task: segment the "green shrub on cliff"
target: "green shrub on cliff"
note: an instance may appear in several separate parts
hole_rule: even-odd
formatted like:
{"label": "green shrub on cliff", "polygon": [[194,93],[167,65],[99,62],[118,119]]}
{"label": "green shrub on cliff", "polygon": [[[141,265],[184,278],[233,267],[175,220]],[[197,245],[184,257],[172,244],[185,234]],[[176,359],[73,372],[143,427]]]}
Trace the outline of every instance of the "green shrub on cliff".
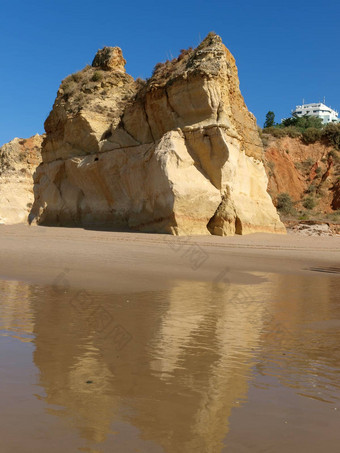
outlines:
{"label": "green shrub on cliff", "polygon": [[332,145],[338,150],[340,150],[340,123],[336,124],[335,124],[330,123],[326,125],[322,131],[322,138]]}
{"label": "green shrub on cliff", "polygon": [[291,117],[283,120],[279,126],[280,127],[287,128],[285,127],[293,126],[298,129],[301,133],[308,129],[309,128],[322,129],[323,127],[322,119],[314,116],[311,116],[305,115],[301,117],[295,116],[294,115]]}
{"label": "green shrub on cliff", "polygon": [[292,138],[296,138],[301,136],[301,132],[295,127],[294,126],[290,126],[284,129],[283,129],[288,136]]}
{"label": "green shrub on cliff", "polygon": [[98,71],[95,71],[91,79],[94,82],[100,81],[103,77],[102,73]]}
{"label": "green shrub on cliff", "polygon": [[287,193],[281,193],[277,195],[276,206],[279,212],[285,215],[288,215],[293,213],[294,209],[293,202],[291,199],[290,195]]}
{"label": "green shrub on cliff", "polygon": [[[338,150],[340,150],[340,123],[335,124],[331,123],[324,125],[321,118],[306,115],[301,117],[293,116],[284,120],[279,124],[271,124],[271,121],[267,121],[267,116],[264,129],[262,131],[264,139],[266,133],[277,138],[288,136],[292,138],[300,137],[305,144],[311,144],[320,141],[333,146]],[[274,112],[268,112],[267,114]]]}
{"label": "green shrub on cliff", "polygon": [[309,210],[313,209],[316,205],[316,202],[314,198],[315,197],[309,196],[304,200],[303,205],[304,207]]}
{"label": "green shrub on cliff", "polygon": [[315,143],[315,142],[320,140],[322,136],[322,132],[321,130],[314,127],[309,127],[311,128],[307,128],[302,134],[302,141],[303,139],[304,143],[309,144]]}
{"label": "green shrub on cliff", "polygon": [[277,138],[279,138],[283,137],[287,135],[285,131],[282,129],[278,128],[274,126],[270,126],[272,127],[265,128],[263,129],[263,133],[265,134],[269,134]]}
{"label": "green shrub on cliff", "polygon": [[277,138],[288,136],[292,138],[296,138],[301,136],[301,132],[296,128],[294,126],[290,126],[285,128],[281,128],[276,126],[273,126],[262,130],[263,134],[269,134]]}

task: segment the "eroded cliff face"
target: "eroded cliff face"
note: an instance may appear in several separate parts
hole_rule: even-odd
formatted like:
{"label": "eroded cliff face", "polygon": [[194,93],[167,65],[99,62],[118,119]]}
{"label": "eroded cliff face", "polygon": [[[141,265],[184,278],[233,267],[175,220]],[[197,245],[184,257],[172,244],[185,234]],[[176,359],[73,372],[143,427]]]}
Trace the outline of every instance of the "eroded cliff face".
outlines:
{"label": "eroded cliff face", "polygon": [[303,203],[306,198],[312,196],[315,200],[316,206],[316,210],[320,215],[332,213],[340,208],[339,195],[339,184],[340,164],[337,151],[329,144],[321,142],[317,142],[312,144],[304,144],[300,138],[294,138],[288,137],[276,138],[270,135],[264,134],[265,150],[265,163],[267,172],[269,179],[268,190],[274,201],[280,193],[288,193],[294,202],[297,209],[303,209]]}
{"label": "eroded cliff face", "polygon": [[4,145],[0,149],[0,223],[7,224],[13,224],[26,222],[34,200],[33,191],[33,172],[37,166],[41,161],[41,152],[42,136],[36,135],[28,139],[15,138],[10,142]]}
{"label": "eroded cliff face", "polygon": [[234,59],[217,35],[210,34],[195,50],[183,51],[177,59],[156,66],[152,77],[146,82],[134,79],[125,73],[123,57],[120,48],[105,48],[98,52],[92,65],[64,80],[59,90],[53,109],[45,123],[47,136],[43,144],[42,155],[43,161],[35,173],[35,200],[30,217],[31,222],[53,225],[117,228],[177,234],[244,234],[258,231],[285,232],[267,191],[267,178],[263,164],[263,149],[254,117],[247,109],[240,91],[237,70]]}

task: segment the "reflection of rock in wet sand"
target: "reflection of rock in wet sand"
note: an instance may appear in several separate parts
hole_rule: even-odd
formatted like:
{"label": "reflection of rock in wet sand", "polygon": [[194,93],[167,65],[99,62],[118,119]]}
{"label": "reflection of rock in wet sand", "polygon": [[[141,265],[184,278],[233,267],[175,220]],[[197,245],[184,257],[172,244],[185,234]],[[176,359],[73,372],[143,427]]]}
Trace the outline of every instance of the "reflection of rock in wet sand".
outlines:
{"label": "reflection of rock in wet sand", "polygon": [[[185,447],[184,451],[193,451],[218,452],[222,447],[222,442],[228,431],[228,420],[232,407],[237,406],[240,399],[246,398],[248,380],[252,364],[251,351],[257,346],[262,324],[262,307],[257,296],[258,288],[239,285],[206,284],[194,285],[188,283],[182,283],[173,289],[169,297],[169,307],[163,317],[157,338],[154,355],[161,358],[153,363],[154,370],[159,372],[162,379],[175,386],[180,382],[183,386],[179,395],[185,405],[185,399],[181,393],[192,392],[191,412],[188,416],[189,426],[183,426],[183,433],[177,444],[179,449],[180,443]],[[195,371],[186,380],[181,379],[186,369]],[[166,447],[171,451],[171,442]],[[173,414],[175,420],[177,414]]]}
{"label": "reflection of rock in wet sand", "polygon": [[[116,447],[114,433],[120,430],[122,421],[136,428],[134,437],[123,433],[126,451],[134,451],[138,437],[161,447],[166,452],[220,452],[228,431],[228,422],[232,409],[246,399],[252,364],[258,361],[254,355],[260,346],[262,355],[272,348],[289,347],[296,354],[288,359],[291,367],[298,356],[297,364],[301,369],[313,361],[320,361],[316,345],[299,343],[300,324],[307,310],[313,311],[311,318],[319,321],[327,318],[328,303],[332,296],[328,279],[319,280],[314,284],[311,278],[271,275],[271,280],[260,285],[226,285],[213,283],[177,282],[170,291],[133,294],[128,296],[87,293],[86,305],[82,308],[74,303],[74,294],[60,289],[29,287],[6,283],[13,295],[13,313],[7,316],[8,325],[15,325],[17,319],[35,335],[34,361],[40,372],[40,384],[45,390],[49,413],[61,416],[93,449],[97,446],[104,452]],[[116,338],[98,331],[100,325],[95,318],[98,309],[105,314],[110,326],[118,323],[132,335],[132,339],[122,351],[117,348]],[[285,326],[281,344],[273,345],[281,337],[268,335],[278,323]]]}
{"label": "reflection of rock in wet sand", "polygon": [[32,303],[36,313],[35,334],[36,349],[34,353],[34,360],[40,371],[40,384],[44,387],[46,394],[46,402],[52,405],[62,406],[63,410],[52,408],[50,412],[68,417],[68,421],[75,425],[83,438],[95,442],[103,442],[110,428],[112,414],[117,406],[116,397],[112,395],[113,381],[112,372],[103,358],[101,349],[97,344],[97,337],[88,321],[87,312],[79,313],[69,301],[75,296],[48,288],[45,293],[46,297],[44,301],[33,299]]}
{"label": "reflection of rock in wet sand", "polygon": [[22,341],[31,341],[31,337],[33,329],[33,322],[32,315],[28,301],[28,295],[30,291],[27,285],[16,281],[4,281],[0,280],[0,300],[7,303],[0,303],[0,329],[8,332],[12,337],[20,339]]}
{"label": "reflection of rock in wet sand", "polygon": [[121,351],[117,351],[110,337],[106,339],[92,329],[88,310],[79,314],[69,302],[66,295],[52,290],[47,294],[44,304],[36,300],[32,301],[36,317],[35,327],[36,341],[35,362],[41,373],[40,382],[46,392],[46,402],[64,407],[62,411],[54,411],[72,420],[83,437],[91,442],[103,442],[110,431],[114,422],[122,419],[137,427],[144,439],[154,441],[168,451],[195,451],[203,445],[204,451],[219,452],[228,430],[228,419],[232,407],[237,405],[237,401],[246,397],[251,362],[251,349],[257,346],[262,323],[261,307],[254,308],[257,288],[253,286],[227,286],[208,283],[181,282],[174,286],[170,292],[130,295],[128,305],[124,296],[108,296],[94,297],[92,307],[101,305],[133,335],[133,340]]}

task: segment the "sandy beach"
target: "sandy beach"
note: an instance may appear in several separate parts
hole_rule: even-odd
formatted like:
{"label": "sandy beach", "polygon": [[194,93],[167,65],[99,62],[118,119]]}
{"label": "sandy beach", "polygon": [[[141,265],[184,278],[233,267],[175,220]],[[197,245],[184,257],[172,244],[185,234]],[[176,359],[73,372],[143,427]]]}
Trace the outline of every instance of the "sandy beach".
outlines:
{"label": "sandy beach", "polygon": [[92,231],[75,228],[31,227],[24,225],[6,226],[0,225],[0,278],[18,280],[42,284],[59,284],[64,281],[65,285],[77,288],[87,288],[123,292],[127,291],[158,290],[167,287],[168,283],[174,280],[187,280],[246,283],[255,282],[254,272],[290,273],[321,274],[337,273],[340,268],[340,237],[305,237],[292,234],[282,235],[262,234],[228,237],[204,236],[182,237],[154,234],[100,231]]}

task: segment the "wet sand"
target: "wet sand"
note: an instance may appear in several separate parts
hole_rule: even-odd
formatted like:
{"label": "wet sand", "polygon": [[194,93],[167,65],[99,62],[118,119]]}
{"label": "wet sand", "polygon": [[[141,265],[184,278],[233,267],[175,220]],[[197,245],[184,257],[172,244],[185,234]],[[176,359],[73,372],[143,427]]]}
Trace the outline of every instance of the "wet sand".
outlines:
{"label": "wet sand", "polygon": [[255,277],[248,272],[269,272],[289,274],[301,273],[310,275],[336,273],[340,267],[340,237],[307,237],[295,235],[254,234],[245,236],[225,237],[208,236],[176,237],[167,235],[121,232],[93,231],[75,228],[31,227],[25,225],[5,226],[0,224],[0,277],[43,284],[66,285],[71,287],[120,291],[134,291],[159,290],[167,287],[172,280],[179,279],[198,281],[225,281],[239,283],[251,283]]}
{"label": "wet sand", "polygon": [[3,405],[0,415],[1,451],[100,452],[188,453],[305,452],[337,451],[340,440],[340,401],[339,372],[340,311],[339,296],[340,240],[335,237],[306,237],[259,234],[241,237],[201,237],[181,238],[164,235],[88,231],[76,229],[30,227],[22,226],[0,226],[0,356],[0,394]]}
{"label": "wet sand", "polygon": [[91,453],[237,453],[290,452],[309,453],[338,452],[340,442],[340,413],[339,356],[340,329],[339,276],[326,274],[302,275],[255,273],[263,278],[261,283],[217,285],[211,282],[175,281],[165,290],[116,294],[10,281],[0,281],[0,397],[2,404],[0,414],[1,452],[72,453],[79,451]]}

